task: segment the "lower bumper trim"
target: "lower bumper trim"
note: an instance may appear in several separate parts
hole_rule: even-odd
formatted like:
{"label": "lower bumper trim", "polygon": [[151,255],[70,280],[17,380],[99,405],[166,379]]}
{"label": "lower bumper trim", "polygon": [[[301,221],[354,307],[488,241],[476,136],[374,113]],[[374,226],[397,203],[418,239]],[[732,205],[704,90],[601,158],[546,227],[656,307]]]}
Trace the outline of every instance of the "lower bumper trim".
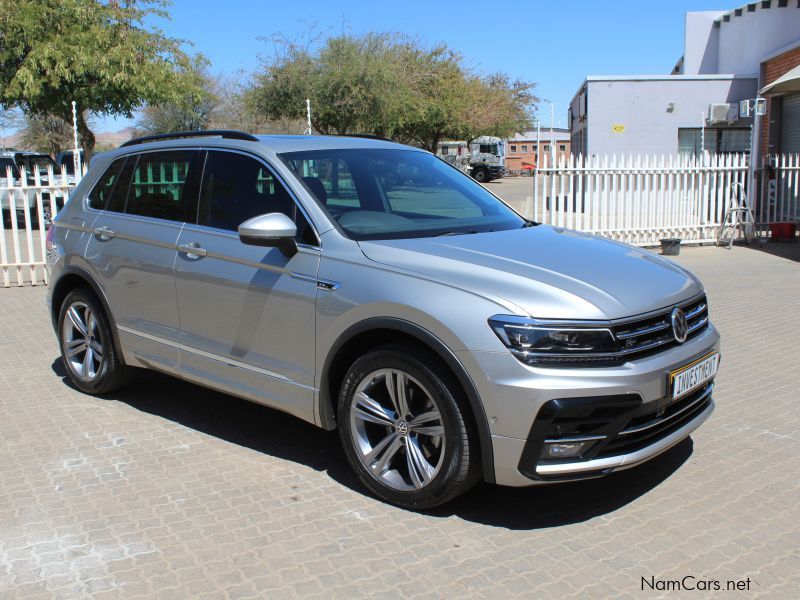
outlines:
{"label": "lower bumper trim", "polygon": [[704,422],[710,416],[714,409],[713,399],[704,410],[690,421],[670,434],[648,446],[631,453],[585,461],[569,463],[538,465],[535,472],[542,476],[566,476],[573,475],[578,476],[590,472],[626,469],[637,465],[650,459],[674,446],[687,437]]}

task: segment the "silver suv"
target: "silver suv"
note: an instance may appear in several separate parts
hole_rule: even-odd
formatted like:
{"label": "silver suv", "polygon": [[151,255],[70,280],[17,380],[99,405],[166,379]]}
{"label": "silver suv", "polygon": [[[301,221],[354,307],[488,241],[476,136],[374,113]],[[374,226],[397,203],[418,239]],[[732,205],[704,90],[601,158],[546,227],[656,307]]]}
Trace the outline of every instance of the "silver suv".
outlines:
{"label": "silver suv", "polygon": [[422,510],[450,501],[480,480],[513,486],[595,477],[642,463],[686,438],[713,412],[712,388],[719,361],[719,337],[710,320],[702,283],[684,269],[647,251],[581,233],[528,222],[482,186],[428,152],[381,140],[355,137],[259,136],[227,131],[144,137],[97,157],[50,230],[47,241],[52,318],[71,382],[86,393],[107,394],[127,382],[134,367],[150,368],[285,411],[325,429],[338,428],[347,459],[367,489],[388,502]]}

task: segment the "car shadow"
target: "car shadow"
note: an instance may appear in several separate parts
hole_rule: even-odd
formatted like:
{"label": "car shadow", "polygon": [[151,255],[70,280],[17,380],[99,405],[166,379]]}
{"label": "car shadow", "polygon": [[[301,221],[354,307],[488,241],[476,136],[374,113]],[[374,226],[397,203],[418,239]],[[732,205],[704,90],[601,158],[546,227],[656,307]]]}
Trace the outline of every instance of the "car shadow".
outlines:
{"label": "car shadow", "polygon": [[771,240],[763,243],[755,242],[749,244],[741,243],[735,245],[758,251],[778,257],[797,262],[800,262],[800,244],[797,237],[794,241],[790,241],[780,242]]}
{"label": "car shadow", "polygon": [[[340,484],[366,496],[370,495],[351,470],[340,448],[337,432],[323,430],[285,413],[155,372],[142,370],[130,386],[103,398],[122,402],[137,410],[169,420],[208,435],[271,456],[302,464],[328,475]],[[481,484],[464,496],[444,506],[427,512],[428,516],[444,518],[454,516],[471,522],[510,529],[531,530],[581,522],[613,512],[644,495],[667,479],[688,459],[692,452],[692,439],[686,439],[669,451],[639,467],[591,480],[523,488],[513,488]],[[52,362],[52,371],[72,388],[60,357]]]}

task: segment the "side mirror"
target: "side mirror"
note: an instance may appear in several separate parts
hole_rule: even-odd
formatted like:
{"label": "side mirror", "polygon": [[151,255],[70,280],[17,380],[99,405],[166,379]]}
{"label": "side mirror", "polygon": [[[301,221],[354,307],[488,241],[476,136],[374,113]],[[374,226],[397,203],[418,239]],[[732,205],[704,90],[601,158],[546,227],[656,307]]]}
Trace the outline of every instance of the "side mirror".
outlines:
{"label": "side mirror", "polygon": [[271,247],[277,247],[285,256],[290,257],[297,253],[297,247],[295,239],[297,232],[295,223],[289,217],[282,213],[271,213],[251,218],[239,225],[238,231],[241,242],[248,245]]}

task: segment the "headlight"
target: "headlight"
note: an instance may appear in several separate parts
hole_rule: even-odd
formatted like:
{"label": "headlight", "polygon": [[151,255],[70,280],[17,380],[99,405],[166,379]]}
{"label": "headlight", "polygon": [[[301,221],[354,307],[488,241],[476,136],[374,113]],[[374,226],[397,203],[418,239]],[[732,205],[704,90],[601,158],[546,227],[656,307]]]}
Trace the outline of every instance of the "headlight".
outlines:
{"label": "headlight", "polygon": [[572,365],[576,363],[607,363],[619,362],[621,349],[612,332],[610,323],[598,322],[558,321],[542,321],[523,317],[498,315],[489,319],[489,324],[500,339],[519,360],[525,364],[539,366]]}

